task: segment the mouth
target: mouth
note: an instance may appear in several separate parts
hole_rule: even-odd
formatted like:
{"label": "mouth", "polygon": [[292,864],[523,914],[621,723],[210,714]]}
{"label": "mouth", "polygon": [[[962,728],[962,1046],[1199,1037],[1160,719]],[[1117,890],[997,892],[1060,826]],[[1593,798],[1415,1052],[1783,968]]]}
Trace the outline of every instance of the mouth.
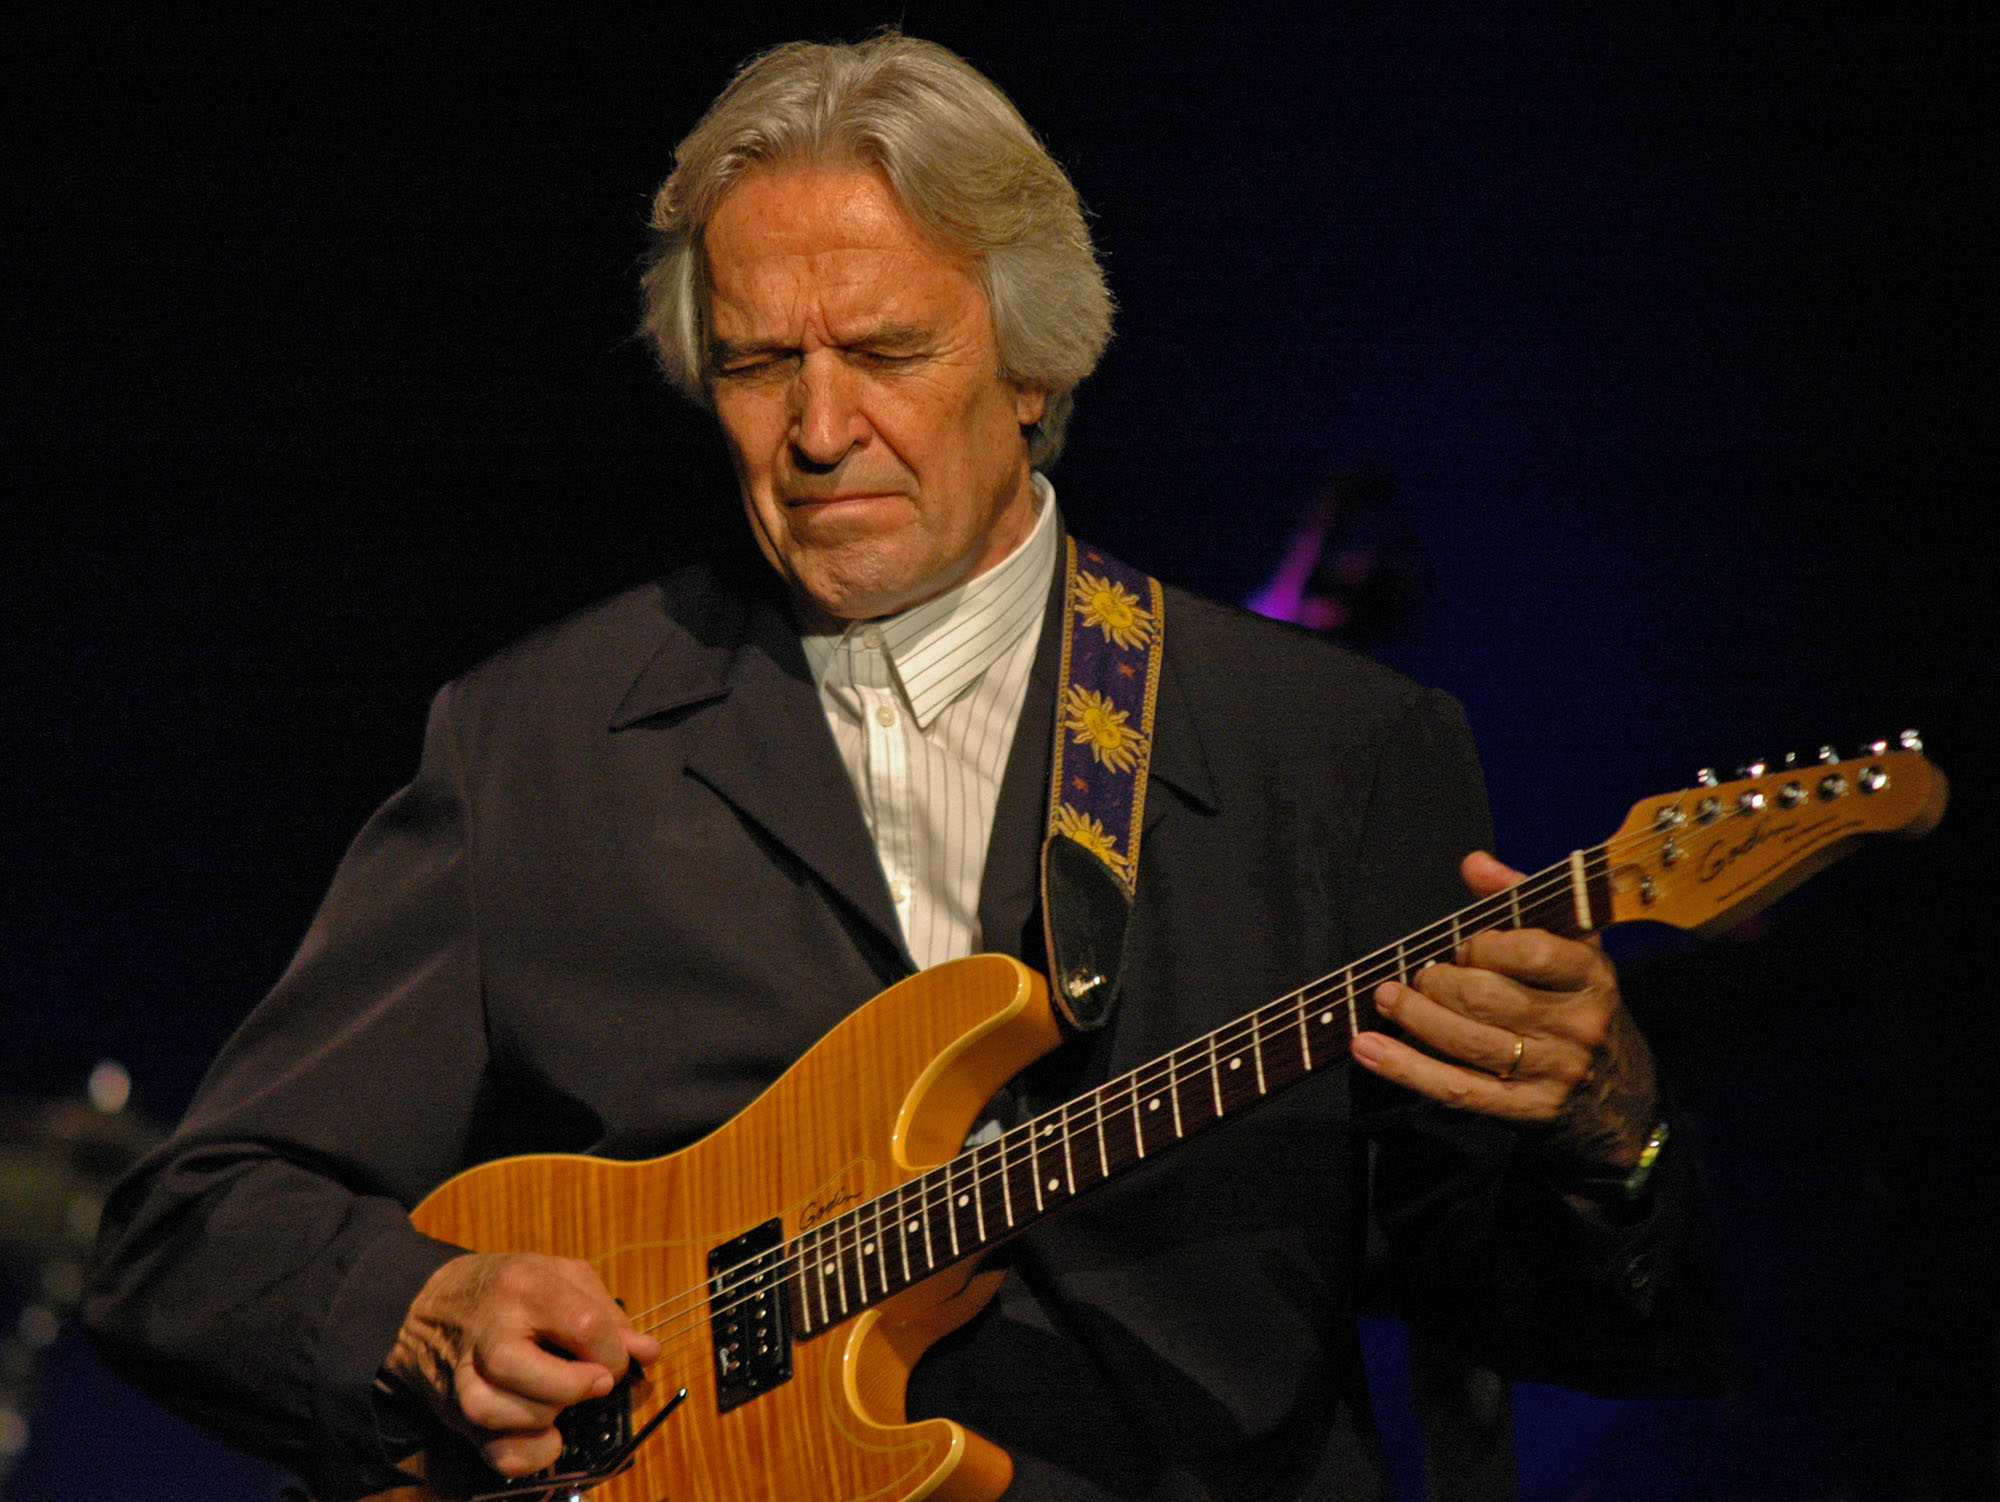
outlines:
{"label": "mouth", "polygon": [[787,509],[804,509],[842,506],[891,501],[903,498],[900,492],[884,491],[849,491],[829,495],[795,494],[784,497],[783,503]]}

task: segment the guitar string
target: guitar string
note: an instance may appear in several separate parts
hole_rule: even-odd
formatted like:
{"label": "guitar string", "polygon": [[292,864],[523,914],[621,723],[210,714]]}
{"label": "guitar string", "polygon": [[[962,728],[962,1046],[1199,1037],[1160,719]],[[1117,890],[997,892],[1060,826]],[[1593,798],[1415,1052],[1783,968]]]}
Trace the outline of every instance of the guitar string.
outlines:
{"label": "guitar string", "polygon": [[[899,1206],[896,1229],[908,1237],[908,1224],[927,1226],[934,1210],[942,1209],[948,1223],[953,1219],[951,1174],[965,1166],[976,1170],[968,1183],[980,1190],[1027,1164],[1039,1174],[1034,1141],[1055,1131],[1060,1117],[1061,1141],[1072,1142],[1080,1132],[1103,1131],[1105,1123],[1128,1108],[1108,1105],[1105,1095],[1152,1094],[1162,1079],[1178,1090],[1180,1056],[1192,1050],[1202,1054],[1215,1044],[1214,1060],[1238,1054],[1245,1041],[1255,1046],[1268,1023],[1282,1023],[1286,1032],[1337,994],[1342,1010],[1384,981],[1408,973],[1412,950],[1421,956],[1448,935],[1464,936],[1468,922],[1512,912],[1517,900],[1523,908],[1536,908],[1574,890],[1574,869],[1565,859],[1507,889],[1478,900],[1432,924],[1247,1013],[1211,1033],[1156,1058],[1090,1092],[1010,1129],[994,1142],[936,1166],[844,1213],[781,1244],[783,1256],[760,1265],[754,1257],[734,1281],[688,1288],[634,1315],[634,1321],[660,1316],[646,1330],[657,1333],[680,1319],[691,1319],[690,1332],[717,1315],[742,1307],[757,1296],[754,1292],[718,1307],[716,1297],[728,1299],[759,1280],[790,1279],[812,1267],[832,1267],[822,1276],[847,1276],[843,1263],[851,1259],[862,1308],[885,1294],[868,1295],[862,1249],[870,1240],[864,1221],[872,1213],[879,1243],[888,1201],[906,1199],[911,1186],[918,1186],[918,1206]],[[1580,852],[1585,861],[1629,860],[1638,848],[1654,842],[1662,847],[1686,826],[1653,824]],[[926,1275],[960,1258],[938,1262],[926,1254]],[[1006,1144],[1019,1133],[1025,1152],[1017,1157]],[[1675,808],[1700,789],[1685,789],[1666,808]],[[981,1154],[996,1146],[998,1163],[981,1161]],[[1009,1233],[1022,1222],[1018,1213],[1009,1224]],[[1371,966],[1376,973],[1364,980],[1360,972]],[[982,1247],[997,1239],[989,1235],[979,1242]],[[1086,1189],[1108,1177],[1101,1173]],[[1199,1067],[1213,1074],[1214,1064]]]}
{"label": "guitar string", "polygon": [[[1001,1138],[907,1180],[837,1218],[781,1244],[784,1255],[766,1265],[748,1268],[735,1283],[712,1284],[668,1298],[641,1315],[664,1314],[651,1328],[660,1331],[677,1318],[692,1319],[685,1332],[697,1331],[706,1319],[741,1306],[747,1299],[716,1307],[713,1298],[730,1296],[749,1282],[781,1273],[787,1279],[803,1275],[810,1266],[822,1269],[823,1276],[840,1275],[839,1296],[844,1301],[849,1260],[859,1297],[856,1309],[844,1311],[838,1320],[826,1317],[823,1331],[890,1293],[890,1276],[881,1276],[882,1291],[869,1295],[865,1265],[869,1235],[865,1222],[872,1213],[879,1242],[889,1201],[906,1199],[913,1185],[919,1190],[918,1218],[910,1218],[910,1206],[899,1205],[898,1222],[907,1244],[909,1225],[923,1225],[928,1239],[931,1213],[942,1207],[949,1231],[955,1228],[953,1176],[963,1169],[974,1170],[969,1182],[976,1191],[1000,1181],[1025,1164],[1040,1174],[1034,1140],[1054,1134],[1060,1118],[1061,1143],[1067,1149],[1082,1129],[1097,1132],[1100,1154],[1106,1151],[1103,1135],[1106,1123],[1130,1109],[1134,1115],[1134,1143],[1144,1140],[1135,1110],[1141,1079],[1149,1075],[1157,1083],[1159,1066],[1165,1064],[1167,1088],[1178,1093],[1181,1081],[1177,1071],[1181,1054],[1207,1052],[1213,1088],[1220,1089],[1220,1075],[1214,1071],[1224,1055],[1218,1046],[1227,1038],[1232,1056],[1246,1040],[1253,1049],[1261,1047],[1261,1034],[1267,1023],[1283,1023],[1284,1034],[1337,992],[1347,992],[1336,1003],[1343,1011],[1382,981],[1408,972],[1412,950],[1421,958],[1448,932],[1460,942],[1469,923],[1480,923],[1472,932],[1484,931],[1483,919],[1505,909],[1515,913],[1527,893],[1526,906],[1534,908],[1574,890],[1575,861],[1604,862],[1598,876],[1608,878],[1613,864],[1626,862],[1643,846],[1656,843],[1663,849],[1668,841],[1690,832],[1685,818],[1664,825],[1657,820],[1667,812],[1678,811],[1688,798],[1709,791],[1698,787],[1666,795],[1655,821],[1574,854],[1570,861],[1559,862],[1511,887],[1478,900],[1433,924],[1244,1015],[1209,1034],[1157,1058],[1077,1099],[1064,1103],[1003,1134]],[[1697,822],[1700,828],[1716,827],[1740,811],[1768,817],[1769,805],[1730,808],[1719,803],[1714,816]],[[1136,1164],[1122,1159],[1117,1169],[1108,1168],[1080,1191],[1074,1188],[1075,1174],[1066,1161],[1072,1199]],[[708,1317],[695,1308],[680,1316],[663,1313],[675,1303],[711,1301]],[[1227,1103],[1218,1114],[1204,1118],[1196,1127],[1216,1121],[1253,1100]],[[1008,1139],[1019,1135],[1027,1150],[1024,1157],[1014,1158]],[[975,1242],[975,1250],[1002,1238],[982,1233]],[[941,1266],[927,1251],[925,1277]],[[1111,1095],[1132,1096],[1133,1105],[1111,1103]],[[1373,964],[1377,973],[1364,981],[1357,972]],[[1006,1235],[1020,1227],[1021,1216],[1009,1219]],[[1793,773],[1781,773],[1759,781],[1774,782]],[[907,1273],[900,1287],[908,1286],[918,1279]],[[948,1266],[963,1258],[955,1253],[941,1265]],[[1382,961],[1393,952],[1395,963],[1384,967]],[[883,1267],[883,1253],[877,1251],[878,1269]],[[1189,1134],[1177,1129],[1175,1142]],[[983,1155],[998,1159],[996,1163],[984,1161]],[[1287,1078],[1280,1087],[1297,1082]],[[1047,1212],[1037,1210],[1030,1220]]]}
{"label": "guitar string", "polygon": [[[677,1318],[667,1311],[676,1304],[709,1302],[708,1315],[697,1308],[687,1312],[697,1329],[703,1320],[739,1307],[748,1298],[716,1307],[713,1298],[728,1297],[756,1280],[802,1273],[808,1266],[825,1268],[824,1277],[840,1272],[843,1298],[849,1261],[862,1308],[884,1294],[868,1295],[863,1255],[861,1249],[870,1242],[865,1221],[873,1216],[879,1241],[889,1201],[907,1199],[913,1185],[918,1189],[918,1205],[899,1207],[897,1230],[907,1233],[908,1224],[924,1225],[940,1207],[952,1222],[953,1175],[969,1167],[977,1170],[966,1183],[984,1189],[1025,1165],[1035,1165],[1035,1138],[1050,1136],[1060,1125],[1060,1142],[1073,1142],[1080,1132],[1102,1131],[1105,1123],[1129,1109],[1123,1101],[1113,1106],[1105,1096],[1136,1093],[1147,1076],[1146,1094],[1160,1083],[1163,1064],[1170,1088],[1178,1089],[1181,1054],[1208,1052],[1214,1042],[1216,1061],[1225,1056],[1220,1047],[1227,1040],[1229,1054],[1237,1054],[1245,1041],[1254,1045],[1265,1028],[1282,1023],[1286,1033],[1336,993],[1351,991],[1356,998],[1382,981],[1407,972],[1413,949],[1421,956],[1449,932],[1463,934],[1468,923],[1512,909],[1516,897],[1531,909],[1573,890],[1573,867],[1565,860],[1378,951],[1252,1011],[1216,1030],[1005,1133],[998,1141],[937,1166],[784,1243],[782,1258],[745,1268],[736,1282],[691,1288],[640,1313],[639,1318],[662,1315],[650,1329],[661,1330]],[[1586,861],[1627,857],[1640,845],[1671,839],[1679,830],[1653,825],[1581,852]],[[954,1255],[941,1263],[925,1254],[926,1274],[960,1259]],[[1377,973],[1367,979],[1347,973],[1372,965]],[[1213,1065],[1195,1065],[1189,1070],[1212,1072]],[[1009,1233],[1022,1222],[1017,1214],[1008,1226]],[[1345,1010],[1349,999],[1342,995],[1336,1005]],[[1025,1147],[1025,1153],[1015,1156],[1012,1146]],[[1084,1189],[1104,1180],[1102,1173]],[[998,1238],[982,1237],[982,1246]],[[1220,1119],[1210,1114],[1202,1124]]]}
{"label": "guitar string", "polygon": [[[677,1317],[666,1312],[673,1304],[710,1301],[707,1317],[698,1309],[687,1311],[697,1329],[704,1318],[732,1310],[748,1300],[714,1306],[714,1297],[728,1297],[753,1281],[781,1275],[788,1279],[810,1267],[823,1268],[823,1276],[841,1275],[840,1297],[844,1298],[849,1263],[863,1308],[886,1294],[890,1278],[882,1278],[883,1293],[868,1294],[864,1256],[875,1255],[880,1268],[882,1253],[861,1250],[870,1244],[866,1221],[872,1216],[879,1241],[890,1201],[907,1201],[912,1185],[918,1189],[918,1205],[899,1204],[896,1229],[908,1236],[909,1225],[926,1226],[934,1211],[943,1208],[949,1229],[955,1219],[950,1202],[956,1188],[951,1177],[967,1167],[976,1170],[966,1182],[979,1189],[998,1182],[1025,1165],[1035,1165],[1035,1138],[1050,1136],[1060,1125],[1062,1143],[1072,1143],[1080,1133],[1095,1129],[1101,1137],[1105,1124],[1128,1109],[1123,1100],[1114,1105],[1105,1097],[1137,1093],[1149,1073],[1148,1094],[1160,1082],[1159,1067],[1165,1064],[1169,1088],[1178,1089],[1180,1056],[1191,1051],[1201,1053],[1227,1040],[1232,1055],[1247,1041],[1255,1047],[1264,1028],[1282,1023],[1285,1033],[1336,992],[1370,990],[1382,980],[1406,972],[1412,949],[1421,955],[1444,935],[1423,930],[1234,1020],[1213,1033],[1170,1052],[1084,1096],[1054,1108],[1012,1130],[987,1148],[1000,1148],[996,1154],[979,1148],[902,1183],[838,1218],[782,1244],[785,1256],[744,1270],[736,1282],[692,1288],[641,1313],[663,1315],[650,1329],[662,1330]],[[1574,888],[1570,863],[1562,861],[1508,889],[1478,901],[1430,927],[1462,934],[1467,924],[1488,916],[1482,909],[1512,909],[1515,898],[1526,892],[1525,906],[1533,908]],[[1679,830],[1651,825],[1581,853],[1587,861],[1629,856],[1635,847],[1656,841],[1663,845]],[[1367,979],[1347,975],[1374,962],[1378,974]],[[924,1255],[927,1275],[941,1265],[928,1253]],[[1009,1233],[1022,1222],[1018,1214],[1008,1224]],[[1381,965],[1393,950],[1397,964]],[[981,1247],[998,1238],[989,1235],[979,1240]],[[1027,1149],[1020,1157],[1013,1154],[1015,1144]],[[1107,1176],[1101,1175],[1085,1185],[1086,1190]],[[1349,1000],[1342,996],[1337,1004],[1344,1010]],[[1020,1143],[1010,1144],[1007,1139],[1019,1135]],[[824,1234],[827,1227],[835,1228],[833,1236]],[[953,1255],[942,1266],[961,1259]],[[1203,1122],[1221,1119],[1210,1115]]]}

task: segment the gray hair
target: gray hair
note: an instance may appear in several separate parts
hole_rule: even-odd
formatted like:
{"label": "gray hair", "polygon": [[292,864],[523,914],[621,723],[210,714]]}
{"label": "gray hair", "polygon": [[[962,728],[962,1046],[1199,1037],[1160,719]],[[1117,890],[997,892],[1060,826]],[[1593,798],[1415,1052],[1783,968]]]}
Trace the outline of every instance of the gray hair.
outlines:
{"label": "gray hair", "polygon": [[785,44],[747,62],[677,149],[674,169],[654,200],[641,332],[652,342],[669,382],[699,405],[711,407],[703,233],[726,195],[757,168],[829,163],[862,165],[880,171],[915,224],[940,245],[973,258],[991,310],[1003,378],[1047,388],[1046,411],[1028,433],[1030,462],[1045,467],[1060,453],[1076,387],[1093,370],[1110,336],[1112,304],[1074,186],[1001,90],[963,60],[942,46],[889,31],[854,45]]}

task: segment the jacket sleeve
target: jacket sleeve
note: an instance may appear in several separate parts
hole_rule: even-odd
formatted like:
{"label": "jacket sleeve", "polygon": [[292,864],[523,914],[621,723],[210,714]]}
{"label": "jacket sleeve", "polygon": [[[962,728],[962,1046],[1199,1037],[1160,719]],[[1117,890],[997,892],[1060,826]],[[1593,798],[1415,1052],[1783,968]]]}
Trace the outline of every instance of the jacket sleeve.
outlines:
{"label": "jacket sleeve", "polygon": [[[1717,1319],[1700,1246],[1696,1187],[1683,1133],[1673,1133],[1638,1213],[1618,1220],[1578,1211],[1552,1182],[1529,1134],[1489,1118],[1450,1111],[1355,1070],[1356,1113],[1376,1141],[1373,1210],[1389,1246],[1391,1275],[1407,1316],[1509,1377],[1567,1384],[1611,1395],[1712,1386],[1719,1369]],[[1362,835],[1362,878],[1356,885],[1354,953],[1367,953],[1407,932],[1412,915],[1432,920],[1467,904],[1455,865],[1471,848],[1492,848],[1483,779],[1462,713],[1451,699],[1435,693],[1419,697],[1388,740],[1374,778]]]}
{"label": "jacket sleeve", "polygon": [[419,1234],[406,1209],[459,1166],[485,1073],[488,1048],[481,999],[467,801],[448,688],[434,701],[417,778],[376,813],[351,846],[292,965],[214,1063],[181,1127],[118,1186],[105,1212],[85,1302],[85,1320],[109,1364],[160,1401],[230,1443],[297,1471],[324,1502],[382,1488],[397,1479],[377,1433],[372,1384],[411,1301],[430,1273],[458,1250]]}

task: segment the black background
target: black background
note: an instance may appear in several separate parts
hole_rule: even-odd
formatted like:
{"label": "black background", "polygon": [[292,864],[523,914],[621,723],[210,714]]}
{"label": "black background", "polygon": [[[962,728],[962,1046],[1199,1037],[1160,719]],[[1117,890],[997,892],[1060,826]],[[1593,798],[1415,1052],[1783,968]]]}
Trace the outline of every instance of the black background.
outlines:
{"label": "black background", "polygon": [[[1936,837],[1856,859],[1781,906],[1752,942],[1635,946],[1627,970],[1708,1169],[1739,1374],[1721,1402],[1616,1406],[1522,1393],[1523,1492],[1536,1496],[1978,1495],[1995,1470],[1997,1029],[1983,976],[1994,754],[1992,481],[1992,24],[1984,7],[1271,6],[1225,18],[1209,10],[749,4],[550,10],[539,20],[464,12],[77,6],[6,21],[5,495],[0,617],[6,847],[0,855],[0,1090],[73,1095],[100,1056],[130,1064],[145,1113],[171,1120],[220,1041],[284,964],[348,836],[412,767],[428,693],[520,631],[697,552],[738,524],[720,445],[631,339],[644,209],[678,139],[744,55],[787,36],[850,37],[897,18],[989,70],[1043,133],[1092,208],[1122,314],[1054,477],[1071,523],[1141,567],[1222,598],[1242,598],[1274,565],[1298,510],[1327,475],[1357,467],[1388,476],[1434,588],[1384,655],[1463,698],[1487,752],[1503,855],[1530,866],[1609,833],[1632,800],[1718,766],[1922,727],[1957,799]],[[118,1388],[65,1336],[12,1496],[251,1497],[263,1482]]]}

